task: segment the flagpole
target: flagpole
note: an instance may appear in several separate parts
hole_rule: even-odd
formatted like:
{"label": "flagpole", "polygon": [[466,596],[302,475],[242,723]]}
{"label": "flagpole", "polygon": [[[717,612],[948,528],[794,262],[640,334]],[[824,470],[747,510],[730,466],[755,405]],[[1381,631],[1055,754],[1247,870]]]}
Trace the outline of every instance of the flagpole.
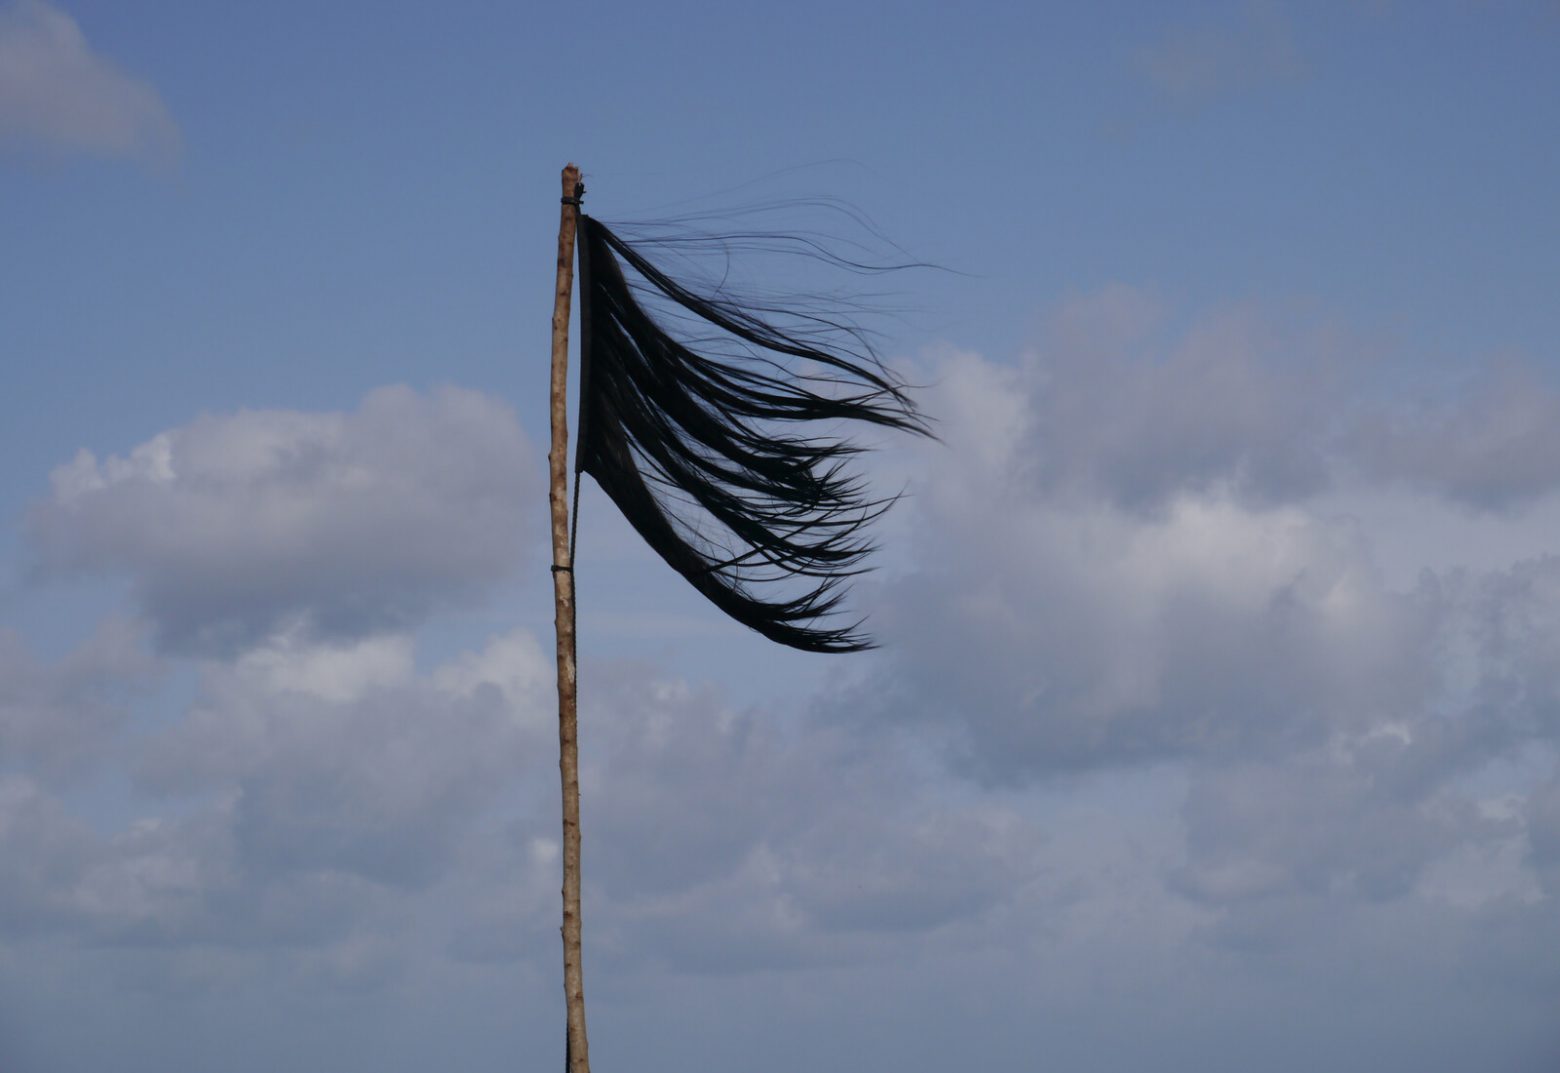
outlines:
{"label": "flagpole", "polygon": [[582,967],[580,802],[577,730],[577,685],[574,582],[567,488],[567,387],[568,335],[573,279],[573,261],[580,200],[584,192],[578,167],[570,163],[562,171],[562,202],[558,243],[555,301],[552,325],[549,471],[559,710],[559,731],[563,845],[562,928],[567,1026],[567,1073],[589,1073]]}

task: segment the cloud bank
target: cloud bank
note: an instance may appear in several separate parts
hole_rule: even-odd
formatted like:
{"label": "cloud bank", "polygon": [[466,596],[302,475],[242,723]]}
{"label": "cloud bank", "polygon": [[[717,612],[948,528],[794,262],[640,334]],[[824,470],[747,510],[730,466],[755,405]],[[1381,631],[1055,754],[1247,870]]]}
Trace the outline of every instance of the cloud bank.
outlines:
{"label": "cloud bank", "polygon": [[[1420,393],[1384,389],[1335,333],[1241,308],[1175,321],[1151,295],[1118,285],[1062,303],[1035,351],[1014,365],[948,352],[928,372],[944,444],[915,453],[892,567],[860,590],[885,651],[844,668],[805,706],[787,709],[583,650],[587,956],[600,1049],[669,1070],[700,1056],[775,1072],[852,1047],[887,1065],[1030,1061],[1041,1040],[1059,1068],[1135,1067],[1149,1053],[1173,1069],[1543,1069],[1554,1053],[1560,827],[1560,559],[1550,553],[1558,470],[1542,456],[1555,390],[1532,368]],[[422,644],[432,617],[511,569],[537,487],[528,442],[506,409],[475,393],[385,390],[351,414],[256,413],[207,418],[157,436],[123,458],[81,457],[58,471],[28,530],[47,569],[123,574],[155,645],[194,675],[142,734],[111,736],[108,755],[132,784],[133,822],[83,816],[74,788],[86,763],[40,730],[124,725],[76,676],[133,674],[146,645],[93,643],[57,666],[14,655],[20,700],[0,726],[26,752],[0,781],[6,955],[54,967],[11,1007],[35,1012],[17,1039],[36,1041],[64,996],[124,974],[193,1021],[290,995],[342,1011],[338,1027],[266,1040],[252,1068],[314,1063],[343,1046],[389,1070],[426,1066],[413,1040],[466,1039],[477,1065],[557,1058],[557,803],[551,667],[544,642],[520,629],[434,660]],[[99,1020],[95,1028],[135,1070],[210,1063],[224,1037],[166,1039]],[[351,1012],[409,1033],[403,1043],[349,1029]],[[1498,459],[1538,455],[1517,480]]]}

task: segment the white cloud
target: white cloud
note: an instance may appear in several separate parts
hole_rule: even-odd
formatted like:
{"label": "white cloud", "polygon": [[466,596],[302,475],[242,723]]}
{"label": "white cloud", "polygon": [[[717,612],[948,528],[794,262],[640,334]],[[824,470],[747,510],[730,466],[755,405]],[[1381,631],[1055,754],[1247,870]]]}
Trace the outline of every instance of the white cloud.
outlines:
{"label": "white cloud", "polygon": [[[200,959],[211,949],[253,950],[257,966],[276,948],[329,960],[354,942],[394,942],[405,913],[430,913],[429,941],[459,962],[551,964],[555,955],[558,875],[555,698],[552,665],[533,636],[517,631],[418,674],[405,639],[283,646],[201,666],[197,697],[165,730],[118,743],[119,762],[133,769],[145,813],[105,830],[73,818],[65,801],[25,775],[0,784],[10,822],[0,825],[0,844],[12,864],[0,882],[0,898],[16,941],[56,934]],[[771,712],[734,710],[716,695],[635,667],[598,668],[583,711],[585,813],[593,860],[585,882],[596,956],[628,973],[666,965],[679,972],[729,974],[890,956],[899,940],[980,918],[1036,873],[1041,835],[1033,824],[999,803],[939,801],[934,783],[897,750],[867,750],[858,738]]]}
{"label": "white cloud", "polygon": [[400,635],[374,636],[334,646],[311,645],[294,632],[274,636],[264,645],[243,653],[233,667],[239,677],[254,680],[265,690],[275,693],[295,693],[332,702],[344,702],[356,700],[372,689],[403,683],[412,677],[414,657],[412,638]]}
{"label": "white cloud", "polygon": [[414,624],[438,607],[473,599],[519,564],[528,539],[538,477],[531,447],[508,407],[477,393],[447,388],[425,397],[405,388],[381,388],[354,413],[259,411],[207,417],[157,436],[124,456],[99,460],[86,450],[53,473],[53,495],[32,510],[28,529],[44,570],[124,573],[131,579],[140,606],[166,648],[227,652],[262,643],[274,634],[355,638]]}
{"label": "white cloud", "polygon": [[1526,506],[1553,491],[1560,482],[1560,397],[1552,380],[1530,366],[1509,362],[1482,373],[1455,396],[1413,400],[1352,429],[1349,454],[1375,478],[1439,492],[1476,510],[1499,511]]}
{"label": "white cloud", "polygon": [[[816,723],[798,723],[766,710],[732,711],[716,695],[673,682],[646,684],[640,674],[620,672],[605,686],[598,674],[594,701],[583,711],[588,761],[582,776],[588,824],[602,848],[588,880],[606,917],[604,943],[630,964],[648,959],[687,972],[731,973],[885,957],[898,941],[983,917],[1037,870],[1042,835],[1036,825],[995,802],[964,803],[941,797],[937,786],[901,752]],[[592,734],[606,740],[590,751]]]}
{"label": "white cloud", "polygon": [[[536,767],[552,741],[537,705],[546,696],[529,638],[495,642],[483,660],[496,679],[483,688],[453,688],[448,669],[426,679],[411,675],[404,641],[321,646],[306,657],[294,650],[283,657],[297,673],[277,673],[277,664],[249,653],[233,667],[210,665],[204,674],[201,694],[185,720],[153,743],[140,768],[145,787],[167,795],[210,797],[224,802],[234,850],[245,871],[259,881],[278,876],[343,873],[381,884],[416,887],[436,881],[458,852],[466,828],[508,780]],[[526,680],[529,688],[516,692],[512,683]]]}
{"label": "white cloud", "polygon": [[1526,811],[1524,827],[1527,834],[1529,859],[1536,868],[1544,888],[1552,898],[1560,895],[1560,767],[1556,768],[1554,776],[1537,790],[1525,803]]}
{"label": "white cloud", "polygon": [[[1522,390],[1480,388],[1407,413],[1344,374],[1335,333],[1277,330],[1255,309],[1212,316],[1167,336],[1151,299],[1119,287],[1064,303],[1035,354],[1015,369],[966,354],[945,357],[926,408],[940,417],[945,445],[923,447],[901,528],[914,542],[896,577],[862,590],[886,651],[868,680],[826,703],[829,715],[896,740],[930,738],[989,794],[1002,787],[1071,788],[1079,779],[1168,770],[1184,777],[1177,833],[1160,841],[1155,912],[1192,915],[1176,959],[1202,945],[1213,956],[1325,959],[1345,953],[1329,936],[1371,934],[1385,905],[1415,922],[1367,940],[1400,965],[1431,930],[1462,940],[1530,918],[1552,876],[1549,791],[1518,771],[1533,760],[1552,763],[1560,742],[1560,562],[1542,528],[1560,491],[1540,418],[1557,396],[1543,380],[1524,372]],[[1500,974],[1496,965],[1465,950],[1447,951],[1438,971]],[[1491,531],[1502,538],[1471,559],[1459,556]],[[1442,426],[1484,435],[1433,435]],[[1407,435],[1412,451],[1382,444]]]}
{"label": "white cloud", "polygon": [[91,48],[74,18],[44,0],[16,0],[0,8],[0,148],[47,148],[109,156],[133,157],[151,161],[167,161],[179,151],[179,132],[160,96],[150,85],[123,72]]}
{"label": "white cloud", "polygon": [[[945,357],[927,408],[940,416],[946,446],[925,447],[900,529],[915,546],[900,579],[863,589],[892,667],[871,688],[890,700],[859,706],[895,722],[918,714],[950,735],[969,770],[998,781],[1072,769],[1184,758],[1236,757],[1286,751],[1390,724],[1413,727],[1421,746],[1447,731],[1426,719],[1473,704],[1468,690],[1506,666],[1536,628],[1550,639],[1549,549],[1536,520],[1553,515],[1560,475],[1535,414],[1560,406],[1560,394],[1526,373],[1523,390],[1476,391],[1444,401],[1424,425],[1347,375],[1336,332],[1274,327],[1256,310],[1214,314],[1175,336],[1158,330],[1154,302],[1124,287],[1064,302],[1037,351],[1015,370],[967,354]],[[1466,741],[1468,765],[1533,736],[1513,717],[1487,722],[1501,744]],[[1454,557],[1496,533],[1525,558]],[[1478,623],[1520,607],[1524,629],[1492,634]],[[1518,481],[1479,445],[1499,437],[1499,453],[1523,459]],[[1411,457],[1379,446],[1407,430],[1424,449]],[[1385,527],[1375,503],[1385,493],[1404,517]],[[1488,437],[1434,435],[1447,424],[1489,430]],[[1487,507],[1485,522],[1469,519],[1473,505]]]}
{"label": "white cloud", "polygon": [[[1062,1068],[1136,1064],[1150,1050],[1170,1069],[1343,1068],[1366,1052],[1377,1065],[1443,1071],[1467,1067],[1471,1038],[1504,1069],[1543,1053],[1557,994],[1555,751],[1560,725],[1560,565],[1533,519],[1557,497],[1546,477],[1473,513],[1479,482],[1431,451],[1409,468],[1358,431],[1413,423],[1309,360],[1318,334],[1274,328],[1254,309],[1217,315],[1172,334],[1156,299],[1119,287],[1068,302],[1033,357],[1016,367],[950,353],[929,403],[947,443],[918,455],[896,573],[862,588],[886,651],[846,667],[807,711],[776,711],[651,669],[582,654],[588,986],[604,1049],[631,1050],[646,1068],[682,1068],[688,1045],[766,1073],[858,1046],[886,1064],[915,1066],[973,1023],[990,1060],[1021,1065],[1043,1034]],[[426,611],[503,572],[524,519],[503,519],[504,550],[467,528],[476,501],[519,512],[527,449],[507,412],[478,396],[389,391],[353,414],[265,413],[212,418],[164,433],[123,457],[64,466],[32,530],[53,567],[121,570],[166,642],[196,652],[194,700],[171,695],[152,734],[107,739],[134,781],[125,822],[82,819],[71,786],[35,776],[40,746],[0,783],[0,992],[39,990],[21,955],[42,951],[65,996],[117,972],[196,1011],[290,1001],[471,1038],[495,1066],[517,1032],[556,1039],[558,862],[553,669],[548,644],[520,630],[426,667],[399,608],[411,583]],[[307,1065],[326,1048],[279,1040],[248,1068]],[[1435,420],[1468,421],[1499,394],[1447,400]],[[200,597],[231,574],[284,594],[281,611],[240,585]],[[338,604],[378,592],[388,609],[343,622]],[[67,690],[48,720],[92,726]],[[1388,528],[1371,502],[1386,488],[1404,517]],[[1315,1047],[1289,1055],[1296,1009]],[[12,660],[18,682],[48,677],[35,661]],[[414,1058],[388,1045],[385,1068],[414,1068]],[[1489,548],[1480,525],[1520,534]],[[443,574],[447,554],[479,565]]]}
{"label": "white cloud", "polygon": [[[915,538],[914,566],[898,580],[864,591],[892,667],[872,687],[891,699],[874,705],[892,722],[919,714],[954,732],[969,769],[998,780],[1041,772],[1283,747],[1370,719],[1375,709],[1414,706],[1430,687],[1427,669],[1416,664],[1426,628],[1414,595],[1385,590],[1368,536],[1355,521],[1310,506],[1329,482],[1330,396],[1265,367],[1259,342],[1271,334],[1245,317],[1195,328],[1161,359],[1142,328],[1141,305],[1119,289],[1066,306],[1042,350],[1019,370],[999,369],[966,354],[937,372],[938,388],[928,402],[948,446],[927,448],[902,525]],[[1110,312],[1124,308],[1134,328],[1124,333]]]}
{"label": "white cloud", "polygon": [[1320,489],[1328,480],[1327,453],[1334,435],[1328,424],[1337,399],[1336,374],[1322,340],[1302,330],[1282,331],[1253,310],[1229,309],[1204,318],[1179,336],[1169,335],[1152,297],[1119,284],[1096,293],[1071,296],[1055,310],[1039,347],[1027,358],[1017,396],[1027,401],[1029,436],[1005,461],[1008,471],[1026,476],[1048,492],[1105,497],[1118,506],[1152,512],[1182,493],[1224,492],[1249,503],[1281,503]]}
{"label": "white cloud", "polygon": [[[27,774],[0,774],[0,851],[9,863],[0,885],[1,947],[59,936],[69,942],[151,950],[198,967],[212,950],[251,951],[244,977],[264,969],[275,950],[295,950],[300,963],[318,961],[325,986],[363,986],[364,951],[376,945],[395,949],[396,917],[446,879],[469,852],[477,851],[472,873],[507,857],[507,838],[490,827],[493,809],[510,786],[527,786],[525,798],[543,814],[525,822],[543,823],[557,791],[546,784],[553,747],[545,673],[534,639],[518,633],[422,676],[413,672],[410,643],[398,637],[317,646],[309,651],[291,638],[276,652],[249,652],[232,663],[204,663],[196,696],[182,715],[157,733],[122,737],[104,748],[139,787],[131,817],[89,823],[73,814],[69,800]],[[557,865],[542,854],[526,862],[521,874],[542,877]]]}
{"label": "white cloud", "polygon": [[52,666],[37,659],[14,631],[0,630],[0,769],[20,767],[36,778],[67,779],[85,772],[93,763],[112,755],[115,738],[128,714],[127,705],[138,688],[150,684],[155,667],[136,624],[118,619],[106,622],[79,648]]}

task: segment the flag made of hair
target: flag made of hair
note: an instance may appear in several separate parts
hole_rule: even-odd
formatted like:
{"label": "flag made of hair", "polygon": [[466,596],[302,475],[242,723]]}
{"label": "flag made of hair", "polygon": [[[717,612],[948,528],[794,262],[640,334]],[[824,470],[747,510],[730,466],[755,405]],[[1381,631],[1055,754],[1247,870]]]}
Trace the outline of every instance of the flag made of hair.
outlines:
{"label": "flag made of hair", "polygon": [[722,285],[701,288],[675,280],[645,256],[645,250],[585,214],[580,217],[581,402],[575,470],[591,475],[653,550],[721,611],[773,641],[805,651],[839,653],[874,647],[858,620],[836,625],[847,579],[862,572],[873,547],[866,529],[897,497],[874,497],[848,462],[863,449],[833,428],[844,421],[931,435],[903,381],[886,368],[854,324],[825,310],[788,308],[732,296]]}

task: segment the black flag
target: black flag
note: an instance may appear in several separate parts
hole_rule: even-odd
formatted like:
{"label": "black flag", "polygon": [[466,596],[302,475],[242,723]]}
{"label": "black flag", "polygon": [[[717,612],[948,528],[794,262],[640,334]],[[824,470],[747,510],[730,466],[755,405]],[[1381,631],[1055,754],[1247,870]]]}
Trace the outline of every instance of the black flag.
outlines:
{"label": "black flag", "polygon": [[[726,614],[776,642],[811,652],[851,652],[873,647],[856,622],[832,626],[847,578],[861,572],[872,547],[864,529],[893,502],[872,496],[847,463],[861,449],[830,427],[842,420],[930,435],[901,381],[883,366],[856,327],[825,312],[788,310],[735,298],[719,286],[699,291],[672,278],[600,221],[581,215],[579,251],[581,291],[581,405],[575,470],[592,475],[640,535],[665,561]],[[665,322],[697,326],[686,343],[673,336]],[[656,316],[640,297],[654,300]]]}

